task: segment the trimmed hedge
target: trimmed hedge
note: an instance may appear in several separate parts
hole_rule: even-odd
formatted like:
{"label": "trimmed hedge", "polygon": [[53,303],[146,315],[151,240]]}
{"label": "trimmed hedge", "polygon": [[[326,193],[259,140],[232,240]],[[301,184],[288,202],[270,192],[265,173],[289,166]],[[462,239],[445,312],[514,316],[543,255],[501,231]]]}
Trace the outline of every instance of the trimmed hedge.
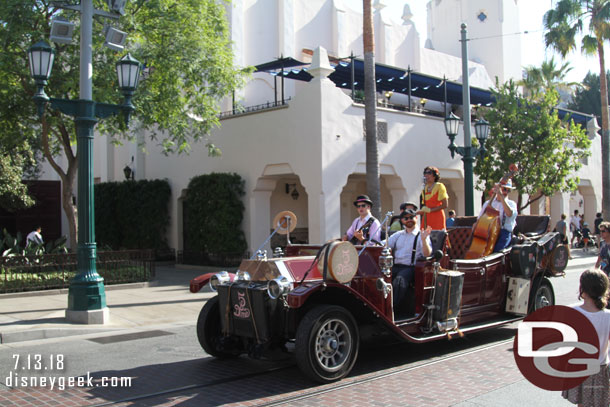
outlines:
{"label": "trimmed hedge", "polygon": [[185,225],[185,232],[187,237],[185,251],[194,251],[217,255],[224,255],[228,254],[243,255],[247,247],[246,239],[241,226],[243,218],[244,206],[241,198],[244,194],[245,181],[236,173],[213,173],[193,177],[188,185],[185,202],[188,220]]}
{"label": "trimmed hedge", "polygon": [[171,197],[171,189],[167,180],[139,180],[137,181],[109,182],[95,185],[95,219],[96,239],[98,248],[107,247],[114,249],[166,249],[168,246],[166,238],[166,233],[170,220],[168,205]]}

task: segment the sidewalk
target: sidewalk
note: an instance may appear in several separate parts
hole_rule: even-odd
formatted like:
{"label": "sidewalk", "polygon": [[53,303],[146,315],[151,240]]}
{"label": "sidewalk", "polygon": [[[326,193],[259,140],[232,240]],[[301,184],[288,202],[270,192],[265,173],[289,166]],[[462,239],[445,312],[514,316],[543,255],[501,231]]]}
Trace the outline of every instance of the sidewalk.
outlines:
{"label": "sidewalk", "polygon": [[173,266],[156,266],[156,279],[149,283],[139,283],[106,286],[106,302],[110,312],[110,322],[103,325],[86,325],[66,322],[65,313],[68,302],[68,289],[58,290],[4,294],[0,294],[0,343],[9,343],[67,336],[88,334],[129,329],[148,329],[152,326],[163,325],[176,325],[191,324],[197,317],[205,300],[214,296],[206,287],[196,294],[189,292],[189,283],[191,279],[206,272],[220,270],[220,268],[209,268],[186,269]]}

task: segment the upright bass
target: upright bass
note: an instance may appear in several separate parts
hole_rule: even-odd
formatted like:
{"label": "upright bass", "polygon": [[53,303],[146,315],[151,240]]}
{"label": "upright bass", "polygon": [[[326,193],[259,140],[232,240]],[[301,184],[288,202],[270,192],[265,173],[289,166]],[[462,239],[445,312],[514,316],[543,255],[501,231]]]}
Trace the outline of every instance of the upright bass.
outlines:
{"label": "upright bass", "polygon": [[[502,227],[500,220],[500,212],[492,207],[491,203],[495,195],[492,191],[485,210],[473,227],[472,240],[469,248],[465,255],[465,259],[476,259],[491,254],[499,234]],[[515,164],[511,164],[508,171],[498,183],[502,185],[515,175],[519,168]]]}

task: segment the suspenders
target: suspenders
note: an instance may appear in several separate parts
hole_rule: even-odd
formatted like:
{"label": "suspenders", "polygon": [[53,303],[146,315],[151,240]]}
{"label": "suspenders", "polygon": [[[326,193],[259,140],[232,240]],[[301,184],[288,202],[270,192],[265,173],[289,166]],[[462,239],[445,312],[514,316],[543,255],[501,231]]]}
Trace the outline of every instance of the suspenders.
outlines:
{"label": "suspenders", "polygon": [[[418,239],[420,235],[421,231],[415,235],[414,243],[413,241],[413,243],[411,259],[411,264],[409,265],[415,265],[415,260],[417,245]],[[391,249],[395,250],[395,246]],[[405,235],[406,237],[406,232]]]}
{"label": "suspenders", "polygon": [[412,250],[411,263],[411,265],[415,265],[415,260],[417,244],[417,241],[420,234],[420,232],[419,231],[415,237]]}

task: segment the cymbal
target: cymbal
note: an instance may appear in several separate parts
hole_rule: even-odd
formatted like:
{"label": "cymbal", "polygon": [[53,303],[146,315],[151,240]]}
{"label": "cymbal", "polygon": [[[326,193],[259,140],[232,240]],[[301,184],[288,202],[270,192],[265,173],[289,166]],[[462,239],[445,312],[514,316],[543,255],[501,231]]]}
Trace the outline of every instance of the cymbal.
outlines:
{"label": "cymbal", "polygon": [[[278,233],[281,234],[286,234],[293,231],[296,227],[297,223],[297,216],[292,212],[287,210],[281,212],[276,215],[273,221],[274,228],[279,226]],[[288,217],[290,220],[289,224],[290,226],[290,230],[288,230]]]}

